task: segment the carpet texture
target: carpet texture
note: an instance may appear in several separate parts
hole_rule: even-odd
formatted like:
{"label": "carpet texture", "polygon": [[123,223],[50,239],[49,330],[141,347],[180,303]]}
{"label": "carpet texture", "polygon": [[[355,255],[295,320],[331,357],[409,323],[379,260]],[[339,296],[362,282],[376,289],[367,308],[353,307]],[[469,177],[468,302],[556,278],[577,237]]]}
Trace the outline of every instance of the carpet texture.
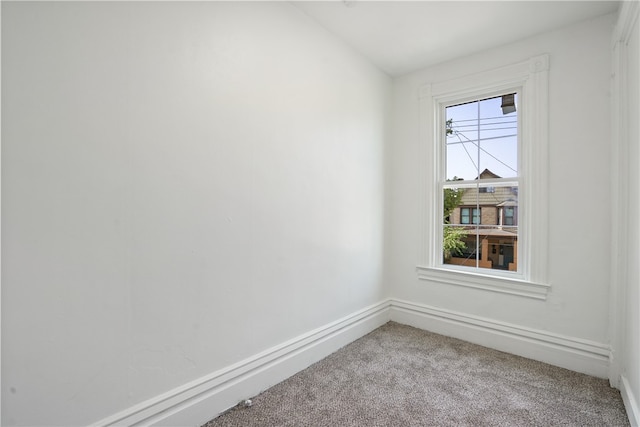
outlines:
{"label": "carpet texture", "polygon": [[205,427],[243,426],[534,426],[629,426],[619,391],[609,386],[608,381],[414,328],[390,322],[306,369],[253,398],[251,407],[236,407],[207,423]]}

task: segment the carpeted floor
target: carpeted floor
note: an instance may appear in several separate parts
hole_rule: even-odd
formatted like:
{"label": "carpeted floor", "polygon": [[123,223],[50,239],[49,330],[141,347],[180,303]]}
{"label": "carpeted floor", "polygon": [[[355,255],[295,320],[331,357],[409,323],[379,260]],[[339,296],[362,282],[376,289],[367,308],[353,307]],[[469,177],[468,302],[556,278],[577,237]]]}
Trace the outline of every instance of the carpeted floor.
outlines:
{"label": "carpeted floor", "polygon": [[609,386],[608,381],[402,325],[390,322],[281,383],[256,396],[251,407],[237,407],[208,422],[205,427],[243,426],[475,426],[629,426],[620,393]]}

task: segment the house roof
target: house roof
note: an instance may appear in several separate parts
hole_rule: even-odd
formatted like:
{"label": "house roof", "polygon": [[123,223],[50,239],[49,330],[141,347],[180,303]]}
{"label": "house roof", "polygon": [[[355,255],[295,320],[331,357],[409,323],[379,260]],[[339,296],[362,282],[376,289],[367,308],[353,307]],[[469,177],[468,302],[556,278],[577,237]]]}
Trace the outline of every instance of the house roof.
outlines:
{"label": "house roof", "polygon": [[[480,173],[479,178],[480,179],[485,179],[498,178],[502,178],[488,169],[484,169],[484,171]],[[478,179],[477,177],[476,180]]]}
{"label": "house roof", "polygon": [[[518,238],[517,229],[518,228],[510,226],[508,229],[502,228],[504,229],[494,228],[484,228],[481,226],[478,230],[478,235],[486,237],[501,237]],[[474,229],[468,230],[467,236],[471,237],[476,234]],[[513,229],[513,231],[510,230]]]}

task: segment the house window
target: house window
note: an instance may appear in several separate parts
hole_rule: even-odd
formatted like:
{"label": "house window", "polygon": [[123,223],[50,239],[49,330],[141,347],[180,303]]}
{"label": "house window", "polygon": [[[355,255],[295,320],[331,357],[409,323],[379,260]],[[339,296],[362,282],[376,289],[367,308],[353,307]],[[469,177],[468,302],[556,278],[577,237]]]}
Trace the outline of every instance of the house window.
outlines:
{"label": "house window", "polygon": [[[461,224],[480,224],[480,208],[461,208]],[[471,222],[471,217],[473,218]]]}
{"label": "house window", "polygon": [[544,300],[547,294],[548,207],[548,55],[542,55],[523,62],[451,80],[424,85],[420,92],[424,137],[429,161],[424,168],[424,200],[421,260],[417,268],[419,278],[427,281],[501,292]]}
{"label": "house window", "polygon": [[516,216],[516,207],[514,206],[508,206],[503,208],[503,225],[508,226],[515,226],[517,225]]}
{"label": "house window", "polygon": [[479,190],[480,193],[494,193],[495,191],[495,187],[491,187],[492,186],[488,187],[481,187]]}

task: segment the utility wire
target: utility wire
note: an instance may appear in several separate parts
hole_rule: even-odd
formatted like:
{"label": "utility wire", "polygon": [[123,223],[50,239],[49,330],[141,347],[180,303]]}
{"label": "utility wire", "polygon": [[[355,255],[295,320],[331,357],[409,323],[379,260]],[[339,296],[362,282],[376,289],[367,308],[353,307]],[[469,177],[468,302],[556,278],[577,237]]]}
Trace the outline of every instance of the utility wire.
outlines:
{"label": "utility wire", "polygon": [[478,121],[487,120],[502,119],[500,120],[509,119],[515,119],[512,121],[517,121],[517,120],[516,116],[510,117],[498,116],[494,116],[496,117],[488,117],[486,118],[478,117],[471,119],[456,120],[456,123],[466,122],[470,122],[470,121],[474,122]]}
{"label": "utility wire", "polygon": [[[485,153],[506,167],[510,169],[517,174],[517,170],[516,170],[483,148],[477,143],[473,140],[469,139],[463,132],[455,131],[454,130],[454,134],[458,137],[464,148],[464,142],[460,138],[460,134],[464,138],[469,142],[476,146],[479,150]],[[489,138],[485,138],[477,140],[476,141],[499,139],[511,136],[518,136],[516,135],[507,135],[503,136]],[[479,174],[479,168],[474,164]],[[466,147],[465,150],[466,152]]]}
{"label": "utility wire", "polygon": [[[484,141],[500,139],[512,137],[516,137],[518,135],[516,134],[511,134],[507,135],[503,135],[499,136],[491,137],[476,139],[471,139],[465,135],[465,137],[466,141],[454,142],[448,142],[447,145],[456,145],[462,143],[471,142],[475,143],[476,142],[482,142]],[[463,132],[454,131],[455,136],[456,135]]]}
{"label": "utility wire", "polygon": [[459,135],[459,132],[456,132],[455,134],[458,138],[460,142],[458,143],[462,144],[462,146],[470,160],[477,172],[478,170],[479,172],[479,168],[476,164],[473,158],[466,147],[465,142],[462,141]]}

